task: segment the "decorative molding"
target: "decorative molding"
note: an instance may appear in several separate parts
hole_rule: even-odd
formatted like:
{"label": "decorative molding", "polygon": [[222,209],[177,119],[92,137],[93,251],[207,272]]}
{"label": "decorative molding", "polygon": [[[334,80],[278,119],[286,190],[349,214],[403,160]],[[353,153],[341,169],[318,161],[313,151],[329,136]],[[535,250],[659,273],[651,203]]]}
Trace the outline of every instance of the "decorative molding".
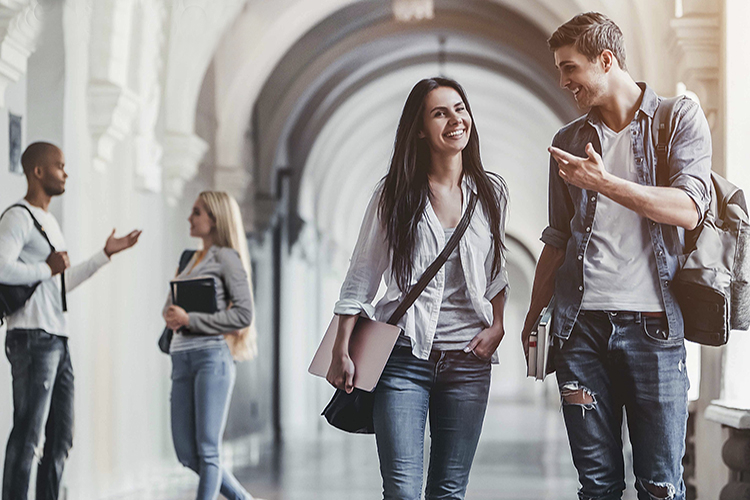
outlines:
{"label": "decorative molding", "polygon": [[194,134],[167,132],[164,137],[162,162],[164,178],[163,188],[170,205],[175,205],[182,196],[186,182],[193,178],[197,172],[201,161],[208,150],[208,143]]}
{"label": "decorative molding", "polygon": [[92,148],[94,153],[93,164],[97,170],[103,171],[112,160],[115,146],[130,133],[133,120],[137,113],[139,102],[137,95],[128,89],[108,82],[89,82],[88,95],[89,127],[92,139]]}
{"label": "decorative molding", "polygon": [[705,411],[705,419],[719,423],[722,425],[739,430],[750,430],[750,409],[742,407],[735,402],[720,400],[713,400]]}
{"label": "decorative molding", "polygon": [[0,5],[0,107],[5,107],[5,89],[11,83],[16,82],[27,72],[27,62],[30,55],[35,51],[38,38],[41,31],[44,9],[36,0],[4,0]]}
{"label": "decorative molding", "polygon": [[90,24],[91,31],[89,58],[88,110],[90,131],[92,139],[93,163],[96,170],[104,170],[113,158],[114,147],[129,134],[140,103],[137,95],[128,86],[128,74],[130,58],[133,4],[131,0],[97,0],[93,5]]}
{"label": "decorative molding", "polygon": [[419,21],[434,18],[434,0],[392,0],[392,10],[395,19],[400,22],[404,22]]}

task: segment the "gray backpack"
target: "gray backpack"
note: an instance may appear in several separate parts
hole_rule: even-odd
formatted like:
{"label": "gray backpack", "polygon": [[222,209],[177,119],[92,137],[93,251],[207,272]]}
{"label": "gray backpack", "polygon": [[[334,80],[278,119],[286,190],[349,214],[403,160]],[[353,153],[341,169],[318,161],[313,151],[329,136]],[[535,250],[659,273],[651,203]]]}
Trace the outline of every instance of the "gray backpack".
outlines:
{"label": "gray backpack", "polygon": [[[747,207],[743,191],[716,173],[711,172],[711,200],[709,210],[701,224],[695,229],[686,233],[685,249],[680,268],[672,285],[683,314],[686,339],[705,345],[718,346],[726,344],[730,330],[747,330],[750,326],[750,226]],[[657,133],[657,185],[668,185],[664,180],[668,178],[668,143],[671,138],[674,106],[683,97],[677,97],[662,100],[656,112],[654,123]]]}

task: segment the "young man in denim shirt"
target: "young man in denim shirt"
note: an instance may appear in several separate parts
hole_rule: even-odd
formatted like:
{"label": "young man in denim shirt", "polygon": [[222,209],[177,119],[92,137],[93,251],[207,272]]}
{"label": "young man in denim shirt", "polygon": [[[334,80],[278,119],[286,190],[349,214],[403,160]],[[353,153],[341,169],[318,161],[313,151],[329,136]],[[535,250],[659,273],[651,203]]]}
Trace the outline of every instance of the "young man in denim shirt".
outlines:
{"label": "young man in denim shirt", "polygon": [[685,499],[681,462],[685,448],[688,379],[686,370],[682,313],[670,286],[684,245],[685,230],[695,229],[706,213],[710,198],[711,144],[709,126],[698,104],[685,98],[676,104],[668,150],[669,186],[656,186],[656,133],[653,120],[661,99],[645,83],[636,83],[627,71],[622,33],[612,20],[596,12],[578,15],[559,28],[548,41],[560,73],[560,85],[572,92],[581,108],[590,108],[589,113],[560,129],[550,146],[549,223],[541,238],[545,245],[537,266],[531,303],[521,338],[528,353],[528,337],[536,317],[554,293],[556,297],[553,325],[554,361],[572,455],[581,485],[579,499],[620,499],[625,488],[622,443],[623,407],[627,413],[638,499]]}

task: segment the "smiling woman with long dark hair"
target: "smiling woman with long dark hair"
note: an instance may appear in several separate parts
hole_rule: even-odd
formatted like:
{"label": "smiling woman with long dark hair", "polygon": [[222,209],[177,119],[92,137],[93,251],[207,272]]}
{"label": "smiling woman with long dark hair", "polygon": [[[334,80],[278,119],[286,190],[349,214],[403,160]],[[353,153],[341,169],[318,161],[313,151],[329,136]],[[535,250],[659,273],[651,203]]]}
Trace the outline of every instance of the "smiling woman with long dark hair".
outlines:
{"label": "smiling woman with long dark hair", "polygon": [[[341,295],[333,311],[341,317],[327,380],[338,389],[352,391],[355,367],[349,355],[349,338],[360,313],[384,322],[445,246],[464,215],[471,198],[476,197],[477,205],[460,243],[397,325],[403,330],[375,390],[373,416],[385,499],[419,499],[423,482],[423,451],[426,422],[429,414],[431,434],[430,462],[425,499],[463,499],[488,400],[491,362],[497,362],[496,350],[504,335],[503,314],[508,277],[504,266],[504,229],[508,197],[505,182],[498,176],[485,171],[481,162],[478,134],[464,89],[457,82],[442,77],[418,81],[407,98],[399,123],[389,171],[376,190],[368,206]],[[371,305],[383,277],[387,292],[375,307]]]}

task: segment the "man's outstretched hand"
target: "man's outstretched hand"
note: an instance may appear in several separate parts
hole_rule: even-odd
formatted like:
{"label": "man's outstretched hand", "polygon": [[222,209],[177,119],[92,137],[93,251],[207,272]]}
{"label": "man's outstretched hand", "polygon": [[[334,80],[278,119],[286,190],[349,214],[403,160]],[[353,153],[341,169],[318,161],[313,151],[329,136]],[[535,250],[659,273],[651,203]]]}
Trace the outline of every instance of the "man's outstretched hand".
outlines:
{"label": "man's outstretched hand", "polygon": [[583,158],[575,156],[563,150],[553,146],[548,148],[548,150],[557,163],[559,168],[559,174],[562,179],[580,188],[601,192],[602,187],[609,175],[605,167],[601,156],[595,150],[592,144],[588,143],[585,149],[588,158]]}
{"label": "man's outstretched hand", "polygon": [[104,251],[107,256],[110,257],[115,254],[132,247],[136,244],[142,232],[141,230],[135,230],[123,237],[119,238],[115,238],[115,228],[105,243]]}

